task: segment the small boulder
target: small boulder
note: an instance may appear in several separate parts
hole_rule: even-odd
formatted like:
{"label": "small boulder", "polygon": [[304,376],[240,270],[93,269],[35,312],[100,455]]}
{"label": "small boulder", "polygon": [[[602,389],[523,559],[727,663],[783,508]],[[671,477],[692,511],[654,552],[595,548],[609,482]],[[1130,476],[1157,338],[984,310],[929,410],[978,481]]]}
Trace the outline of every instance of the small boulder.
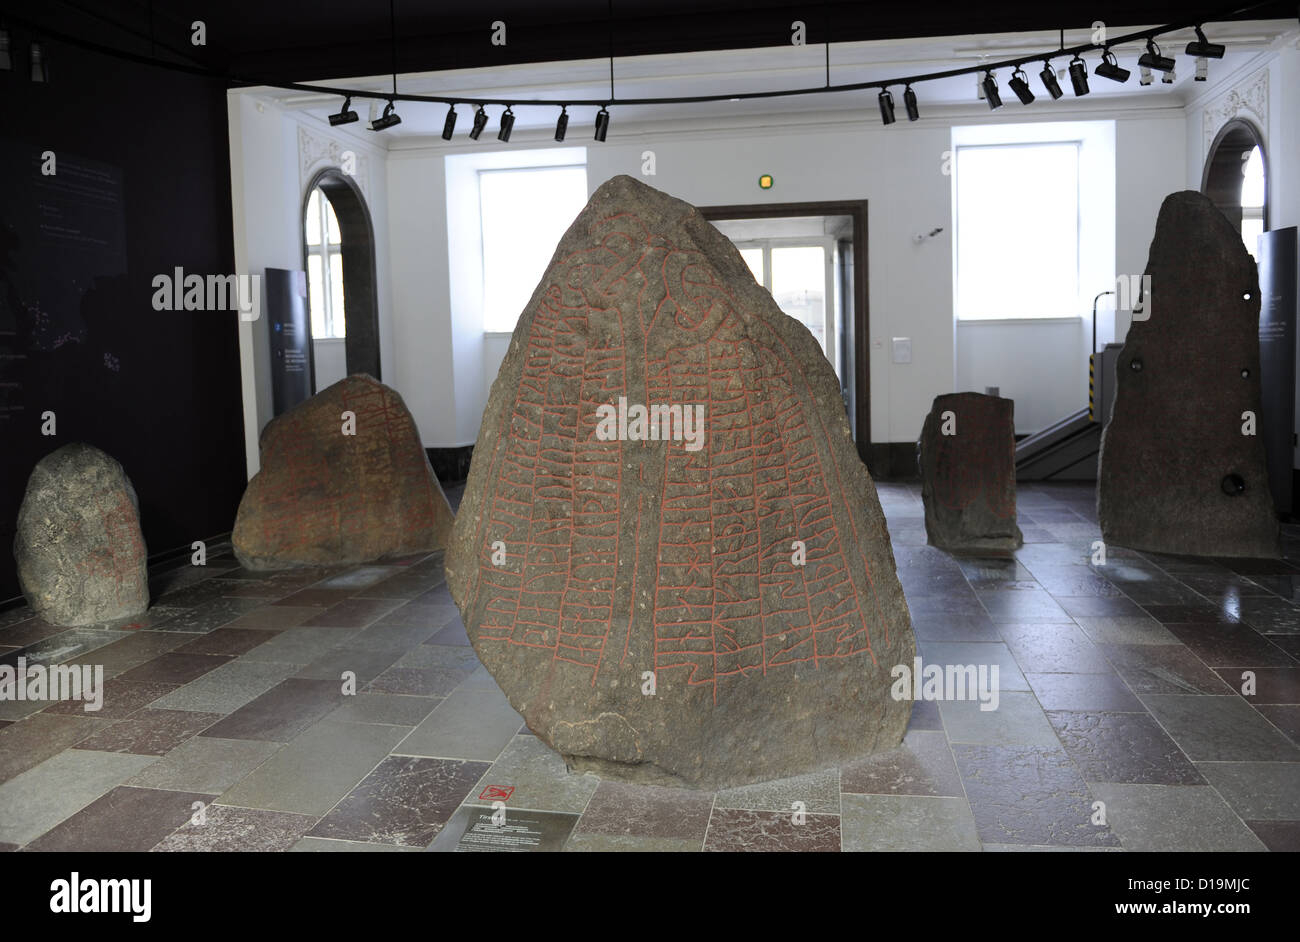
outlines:
{"label": "small boulder", "polygon": [[451,531],[453,514],[430,465],[414,420],[397,392],[369,376],[359,374],[345,378],[268,423],[260,438],[261,469],[251,480],[240,503],[232,539],[237,558],[246,569],[265,570],[324,565],[346,565],[445,548]]}
{"label": "small boulder", "polygon": [[83,442],[65,445],[42,459],[32,471],[18,515],[14,551],[21,588],[35,613],[53,625],[78,626],[129,620],[143,613],[149,605],[147,551],[140,524],[137,496],[120,463],[102,451]]}

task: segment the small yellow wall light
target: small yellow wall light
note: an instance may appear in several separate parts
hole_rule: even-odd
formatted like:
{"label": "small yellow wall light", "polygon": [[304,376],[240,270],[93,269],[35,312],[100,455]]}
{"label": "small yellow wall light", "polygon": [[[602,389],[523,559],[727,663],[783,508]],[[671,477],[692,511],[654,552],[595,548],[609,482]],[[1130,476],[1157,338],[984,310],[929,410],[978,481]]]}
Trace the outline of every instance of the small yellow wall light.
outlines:
{"label": "small yellow wall light", "polygon": [[758,184],[760,188],[765,190],[772,189],[774,181],[772,175],[768,174],[763,174],[758,179]]}

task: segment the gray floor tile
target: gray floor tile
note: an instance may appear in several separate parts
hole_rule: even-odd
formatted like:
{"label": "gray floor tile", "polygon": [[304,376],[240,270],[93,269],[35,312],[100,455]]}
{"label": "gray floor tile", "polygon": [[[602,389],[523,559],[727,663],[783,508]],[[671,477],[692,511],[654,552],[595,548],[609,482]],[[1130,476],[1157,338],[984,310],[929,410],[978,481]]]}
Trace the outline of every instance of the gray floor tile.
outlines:
{"label": "gray floor tile", "polygon": [[1192,761],[1300,761],[1300,749],[1239,697],[1215,697],[1184,695],[1144,695],[1142,699],[1156,719]]}
{"label": "gray floor tile", "polygon": [[124,783],[135,786],[219,795],[238,782],[282,748],[281,744],[252,740],[228,740],[204,737],[196,737],[181,744]]}
{"label": "gray floor tile", "polygon": [[1211,787],[1126,784],[1097,784],[1093,790],[1096,798],[1104,803],[1107,820],[1126,850],[1143,852],[1220,851],[1257,851],[1265,849],[1264,845]]}
{"label": "gray floor tile", "polygon": [[939,704],[949,742],[993,745],[1009,745],[1016,744],[1054,748],[1060,745],[1037,700],[1031,694],[1014,692],[1000,695],[997,710],[983,711],[978,701],[944,701]]}
{"label": "gray floor tile", "polygon": [[0,841],[20,845],[27,844],[154,762],[154,757],[71,749],[57,754],[0,786]]}
{"label": "gray floor tile", "polygon": [[1300,821],[1300,762],[1202,762],[1197,764],[1198,769],[1240,817],[1246,820],[1285,820]]}
{"label": "gray floor tile", "polygon": [[220,797],[220,804],[323,816],[386,757],[404,732],[401,728],[322,721],[282,748]]}
{"label": "gray floor tile", "polygon": [[869,795],[845,794],[841,822],[842,850],[847,851],[980,851],[981,847],[971,809],[964,797],[924,797],[900,795]]}
{"label": "gray floor tile", "polygon": [[513,738],[523,722],[522,718],[509,704],[503,694],[495,691],[458,689],[441,702],[401,743],[395,751],[400,754],[447,758],[458,758],[494,761]]}

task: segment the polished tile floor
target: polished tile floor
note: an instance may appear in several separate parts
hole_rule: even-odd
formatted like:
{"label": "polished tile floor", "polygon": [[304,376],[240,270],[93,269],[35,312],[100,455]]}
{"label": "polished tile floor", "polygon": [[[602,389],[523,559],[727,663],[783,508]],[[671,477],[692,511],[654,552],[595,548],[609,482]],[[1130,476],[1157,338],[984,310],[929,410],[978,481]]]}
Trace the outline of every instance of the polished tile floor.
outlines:
{"label": "polished tile floor", "polygon": [[[1109,547],[1105,565],[1090,564],[1097,532],[1091,486],[1022,485],[1018,504],[1026,545],[1011,559],[957,559],[926,545],[918,486],[883,483],[879,488],[924,662],[999,665],[1001,693],[996,711],[968,701],[917,702],[904,745],[889,753],[823,773],[713,793],[622,784],[574,774],[527,729],[476,659],[445,586],[440,555],[344,569],[265,574],[242,571],[229,556],[158,576],[153,609],[138,624],[117,628],[57,629],[22,610],[0,613],[0,660],[103,665],[107,681],[103,710],[87,714],[80,703],[0,702],[0,848],[7,850],[989,850],[1297,850],[1300,840],[1300,566],[1290,562],[1167,558]],[[1300,561],[1300,530],[1287,530],[1287,555]],[[344,671],[355,676],[355,696],[341,691]]]}

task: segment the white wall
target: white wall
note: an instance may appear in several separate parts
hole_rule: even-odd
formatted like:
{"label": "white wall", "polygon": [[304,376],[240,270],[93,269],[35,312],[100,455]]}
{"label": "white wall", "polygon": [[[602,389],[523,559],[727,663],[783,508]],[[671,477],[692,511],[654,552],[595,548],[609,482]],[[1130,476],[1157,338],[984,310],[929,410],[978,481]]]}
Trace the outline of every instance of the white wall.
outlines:
{"label": "white wall", "polygon": [[[232,90],[228,95],[235,257],[238,272],[262,274],[267,267],[302,270],[302,205],[310,179],[325,166],[341,166],[343,153],[350,151],[356,158],[354,177],[365,198],[374,225],[381,372],[384,380],[400,388],[400,370],[394,360],[395,346],[387,215],[389,202],[385,148],[352,132],[333,128],[307,114],[288,111],[248,90]],[[264,316],[255,322],[240,324],[241,378],[244,394],[244,417],[247,472],[250,478],[259,469],[258,436],[273,414],[267,322]]]}
{"label": "white wall", "polygon": [[[1220,128],[1235,116],[1249,120],[1263,133],[1267,155],[1267,192],[1270,230],[1300,225],[1300,48],[1300,33],[1294,31],[1273,44],[1272,48],[1233,72],[1216,71],[1211,61],[1211,79],[1187,105],[1186,148],[1187,188],[1199,190],[1209,144]],[[1296,414],[1300,417],[1300,383],[1296,386]],[[1300,469],[1300,447],[1295,448],[1293,466]]]}
{"label": "white wall", "polygon": [[[981,340],[953,323],[950,179],[940,171],[954,124],[1029,120],[1033,110],[1007,108],[992,117],[985,109],[950,109],[948,114],[882,128],[870,112],[865,120],[837,117],[812,120],[749,119],[750,126],[649,126],[629,129],[622,119],[606,143],[587,147],[589,189],[625,172],[697,205],[752,204],[867,198],[872,442],[914,441],[936,394],[996,384],[1018,399],[1017,430],[1031,432],[1086,404],[1088,323],[1001,326]],[[440,403],[441,413],[427,422],[417,409],[426,446],[453,446],[473,441],[482,406],[509,339],[487,335],[472,350],[453,334],[450,312],[456,306],[447,261],[444,157],[468,151],[464,144],[448,146],[439,141],[401,141],[390,154],[390,220],[397,319],[405,338],[431,366],[418,375],[403,373],[407,403]],[[1184,185],[1184,114],[1177,102],[1117,112],[1114,103],[1081,105],[1065,100],[1036,112],[1040,121],[1116,119],[1115,270],[1141,272],[1160,199]],[[912,363],[891,363],[892,337],[912,338]],[[654,150],[657,175],[641,177],[642,153]],[[1033,361],[1032,380],[1012,379],[1010,366]],[[532,142],[517,139],[509,148],[543,148],[549,144],[535,133]],[[945,232],[919,245],[910,237],[941,225]],[[1005,368],[975,369],[993,350]],[[468,389],[481,400],[473,417],[464,415]],[[773,174],[777,185],[764,192],[755,181],[763,173]],[[1099,343],[1110,339],[1114,326],[1103,318]]]}

